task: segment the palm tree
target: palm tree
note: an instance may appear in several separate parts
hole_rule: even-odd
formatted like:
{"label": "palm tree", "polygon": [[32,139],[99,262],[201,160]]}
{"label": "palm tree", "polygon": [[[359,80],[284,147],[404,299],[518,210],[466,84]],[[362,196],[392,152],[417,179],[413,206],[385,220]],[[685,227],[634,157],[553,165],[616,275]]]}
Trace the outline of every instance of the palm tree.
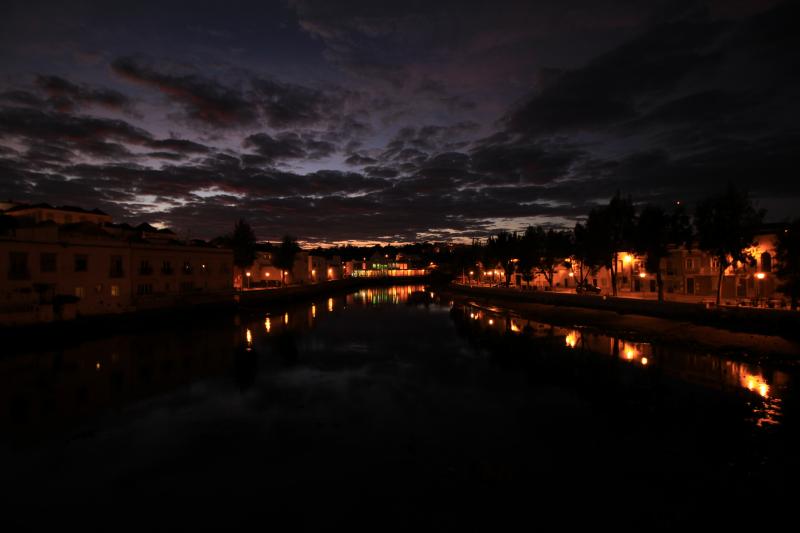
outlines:
{"label": "palm tree", "polygon": [[300,248],[295,240],[290,235],[285,235],[282,240],[281,244],[276,249],[273,259],[273,264],[280,269],[282,284],[286,285],[285,273],[293,268],[296,255],[300,250]]}
{"label": "palm tree", "polygon": [[776,243],[776,258],[778,262],[777,275],[781,281],[780,290],[790,297],[792,310],[797,310],[800,297],[800,217],[791,222],[778,236]]}
{"label": "palm tree", "polygon": [[639,215],[636,227],[635,238],[635,250],[638,254],[646,256],[645,265],[647,272],[655,272],[658,291],[658,301],[663,303],[664,297],[661,261],[668,256],[670,246],[690,245],[692,234],[688,216],[680,205],[676,205],[672,212],[668,213],[658,205],[647,205]]}
{"label": "palm tree", "polygon": [[725,192],[719,195],[705,199],[697,205],[694,219],[694,223],[697,233],[699,248],[717,259],[719,265],[716,304],[720,303],[723,276],[726,269],[739,263],[751,262],[753,259],[747,250],[754,245],[753,238],[755,229],[762,223],[765,211],[756,209],[746,192],[738,190],[733,184],[729,184]]}

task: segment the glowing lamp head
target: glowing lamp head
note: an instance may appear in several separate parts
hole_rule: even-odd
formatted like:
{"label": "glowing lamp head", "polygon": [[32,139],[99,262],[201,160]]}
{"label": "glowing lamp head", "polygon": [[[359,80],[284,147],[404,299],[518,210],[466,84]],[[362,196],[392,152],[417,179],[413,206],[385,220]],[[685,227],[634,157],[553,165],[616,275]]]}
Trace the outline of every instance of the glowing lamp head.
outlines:
{"label": "glowing lamp head", "polygon": [[755,275],[757,279],[761,280],[765,279],[766,275],[764,272],[759,272]]}
{"label": "glowing lamp head", "polygon": [[573,276],[574,278],[574,272],[569,272],[568,276],[572,278]]}
{"label": "glowing lamp head", "polygon": [[625,263],[629,263],[633,260],[633,256],[632,256],[629,254],[625,254],[623,257],[623,262]]}
{"label": "glowing lamp head", "polygon": [[646,278],[647,274],[643,272],[642,271],[639,275],[640,278]]}
{"label": "glowing lamp head", "polygon": [[251,275],[251,272],[247,272],[246,275],[248,277],[252,276]]}

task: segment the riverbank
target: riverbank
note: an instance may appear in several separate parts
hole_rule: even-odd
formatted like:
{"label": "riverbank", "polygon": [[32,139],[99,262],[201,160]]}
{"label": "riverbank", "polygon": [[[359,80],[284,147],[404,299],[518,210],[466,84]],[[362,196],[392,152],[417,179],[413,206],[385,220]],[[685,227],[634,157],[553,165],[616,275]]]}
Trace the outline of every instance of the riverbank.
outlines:
{"label": "riverbank", "polygon": [[[798,337],[800,322],[796,313],[773,311],[782,315],[763,316],[757,312],[766,310],[736,309],[707,309],[702,305],[667,302],[660,304],[654,301],[547,293],[523,292],[509,289],[470,288],[451,284],[445,289],[450,296],[467,300],[481,306],[501,306],[520,313],[532,319],[563,326],[583,326],[630,338],[674,344],[699,346],[749,359],[767,358],[789,364],[800,363],[800,345]],[[747,320],[753,320],[748,325],[743,323]]]}
{"label": "riverbank", "polygon": [[314,284],[296,285],[278,288],[212,295],[202,300],[184,301],[169,306],[144,308],[122,313],[82,316],[73,319],[13,326],[0,326],[0,342],[7,349],[25,350],[34,347],[40,349],[50,347],[57,349],[67,343],[72,343],[103,334],[131,334],[146,328],[179,326],[200,319],[224,319],[232,316],[240,310],[250,310],[276,303],[291,303],[366,287],[385,286],[401,284],[428,284],[428,277],[409,278],[350,278]]}

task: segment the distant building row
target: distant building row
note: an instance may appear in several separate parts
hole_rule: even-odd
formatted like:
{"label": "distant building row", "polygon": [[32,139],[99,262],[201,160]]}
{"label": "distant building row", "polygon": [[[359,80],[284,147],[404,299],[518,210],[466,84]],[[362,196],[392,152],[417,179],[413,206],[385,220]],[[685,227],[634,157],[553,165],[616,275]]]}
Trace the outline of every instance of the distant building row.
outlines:
{"label": "distant building row", "polygon": [[[753,263],[729,267],[723,272],[721,298],[723,304],[757,303],[780,307],[787,304],[785,296],[777,290],[775,242],[779,233],[786,230],[779,224],[764,226],[755,236],[755,245],[748,251],[753,258]],[[718,282],[719,266],[717,259],[696,248],[679,247],[671,250],[668,257],[662,260],[661,269],[665,295],[696,300],[712,299],[716,296]],[[645,269],[645,258],[630,252],[622,251],[618,254],[617,275],[618,294],[622,296],[636,295],[645,297],[654,295],[657,291],[656,274]],[[577,268],[571,269],[564,266],[557,269],[553,284],[556,289],[575,288],[579,274]],[[611,294],[611,275],[608,269],[602,268],[588,275],[587,282],[601,289],[603,294]],[[481,277],[482,281],[503,279],[503,270],[499,266],[493,269],[489,267],[472,277],[476,281]],[[549,290],[549,284],[543,275],[535,275],[530,285],[540,290]],[[527,285],[520,272],[515,272],[512,278],[514,284],[521,287]]]}
{"label": "distant building row", "polygon": [[231,250],[212,246],[202,241],[179,241],[173,232],[145,224],[135,227],[124,224],[113,224],[109,215],[98,210],[89,211],[75,207],[54,207],[46,204],[20,205],[3,203],[4,227],[0,229],[0,324],[15,324],[67,319],[80,315],[106,314],[171,306],[181,302],[196,303],[211,300],[232,292],[233,255]]}

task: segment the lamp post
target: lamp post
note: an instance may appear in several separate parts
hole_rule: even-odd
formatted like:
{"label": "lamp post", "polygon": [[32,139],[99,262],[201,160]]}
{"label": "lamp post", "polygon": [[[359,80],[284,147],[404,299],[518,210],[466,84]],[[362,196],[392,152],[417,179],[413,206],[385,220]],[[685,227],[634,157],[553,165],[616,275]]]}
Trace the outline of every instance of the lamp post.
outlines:
{"label": "lamp post", "polygon": [[762,280],[764,280],[767,275],[763,272],[758,272],[755,274],[756,280],[757,300],[759,308],[761,306],[762,290]]}
{"label": "lamp post", "polygon": [[247,287],[249,290],[251,287],[250,282],[251,272],[248,271],[247,273],[246,271]]}

